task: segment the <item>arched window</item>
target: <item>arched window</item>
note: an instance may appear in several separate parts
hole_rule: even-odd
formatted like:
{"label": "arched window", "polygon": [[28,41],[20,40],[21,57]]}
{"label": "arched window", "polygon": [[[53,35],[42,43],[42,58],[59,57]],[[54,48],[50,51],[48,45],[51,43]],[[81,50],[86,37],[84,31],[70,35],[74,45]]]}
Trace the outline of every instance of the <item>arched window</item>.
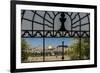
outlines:
{"label": "arched window", "polygon": [[[49,37],[53,36],[51,37],[57,37],[57,33],[61,35],[60,38],[61,36],[68,37],[75,36],[80,37],[78,36],[84,37],[89,36],[90,22],[89,18],[90,14],[89,13],[85,13],[69,12],[62,12],[46,11],[40,11],[26,10],[22,10],[22,36],[25,37],[25,33],[28,33],[27,37],[37,37],[38,34],[41,34],[40,38],[42,36],[47,36],[48,34],[52,35],[50,36]],[[65,34],[60,33],[62,32],[62,29]],[[43,35],[43,30],[46,33],[44,34]],[[64,18],[66,20],[63,22]],[[62,23],[65,23],[63,25],[62,27]],[[62,15],[60,14],[65,13]],[[60,20],[61,18],[62,20],[62,21]],[[63,16],[64,14],[64,17]]]}
{"label": "arched window", "polygon": [[[32,58],[32,61],[50,61],[68,60],[79,59],[77,60],[84,59],[89,59],[89,55],[83,53],[83,51],[85,52],[87,51],[89,53],[90,50],[88,50],[84,51],[84,48],[86,49],[88,48],[83,47],[81,47],[85,45],[81,43],[84,41],[88,41],[88,46],[89,46],[90,30],[90,15],[89,13],[75,12],[68,12],[50,11],[32,10],[21,10],[21,38],[27,39],[26,40],[30,38],[30,39],[34,41],[34,42],[31,41],[31,43],[37,43],[37,45],[39,41],[39,46],[38,44],[36,49],[36,46],[32,46],[30,47],[35,49],[33,50],[35,51],[37,50],[41,52],[34,52],[33,53],[33,54],[37,54],[35,58],[36,58],[37,56],[38,58],[37,60],[33,60]],[[73,50],[76,52],[71,51],[74,48],[69,47],[73,41],[72,41],[73,39],[77,39],[77,41],[75,40],[74,43],[75,45],[76,43],[79,45],[76,45],[77,47],[78,48]],[[70,51],[71,52],[71,56],[68,57]],[[60,48],[56,47],[60,45]],[[38,57],[40,54],[42,57]],[[73,57],[75,53],[75,55],[77,56]],[[42,49],[41,47],[40,45],[42,45]],[[71,48],[70,50],[67,48]],[[40,60],[40,58],[41,58],[43,59]],[[66,46],[68,46],[67,47],[63,47]],[[85,40],[83,39],[86,38]],[[68,43],[69,41],[70,43]],[[87,47],[89,48],[91,47]],[[40,39],[42,40],[39,40]],[[89,40],[86,40],[87,39]]]}

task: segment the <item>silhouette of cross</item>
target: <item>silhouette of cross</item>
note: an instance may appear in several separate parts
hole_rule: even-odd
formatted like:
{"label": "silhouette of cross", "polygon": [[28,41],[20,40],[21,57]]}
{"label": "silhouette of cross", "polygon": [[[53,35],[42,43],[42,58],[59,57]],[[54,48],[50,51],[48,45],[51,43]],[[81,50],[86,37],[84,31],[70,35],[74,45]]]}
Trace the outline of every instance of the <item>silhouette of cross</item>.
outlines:
{"label": "silhouette of cross", "polygon": [[64,60],[64,48],[69,46],[64,45],[64,41],[62,41],[62,45],[57,46],[60,47],[62,47],[62,60]]}

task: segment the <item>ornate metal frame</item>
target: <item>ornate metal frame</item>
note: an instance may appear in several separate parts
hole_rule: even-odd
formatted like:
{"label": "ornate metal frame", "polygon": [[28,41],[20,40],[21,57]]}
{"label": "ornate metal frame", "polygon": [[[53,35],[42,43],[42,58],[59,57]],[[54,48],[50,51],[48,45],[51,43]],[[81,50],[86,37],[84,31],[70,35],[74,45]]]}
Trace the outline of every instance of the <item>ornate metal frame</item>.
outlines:
{"label": "ornate metal frame", "polygon": [[[42,17],[41,14],[38,14],[37,11],[29,10],[32,12],[33,12],[32,20],[28,19],[29,18],[24,18],[25,12],[28,10],[22,10],[22,18],[21,19],[23,23],[23,20],[26,20],[32,23],[32,25],[31,23],[32,27],[31,30],[23,29],[25,30],[21,29],[23,30],[21,31],[25,33],[22,33],[22,37],[27,38],[32,37],[36,38],[34,37],[38,38],[36,37],[90,37],[90,24],[89,15],[91,14],[87,13],[83,13],[86,14],[82,17],[79,15],[82,13],[76,13],[72,19],[72,15],[76,12],[59,12],[55,13],[54,11],[51,12],[55,15],[54,16],[53,18],[49,13],[49,11],[44,11],[44,15]],[[60,17],[59,19],[62,25],[61,24],[60,29],[56,30],[55,29],[54,25],[55,23],[54,22],[56,21],[54,21],[57,15],[61,14],[59,15],[61,15],[61,19]],[[70,19],[71,24],[69,28],[71,29],[69,30],[67,30],[65,26],[65,24],[64,24],[67,19],[66,17],[65,19],[65,15],[69,17]],[[34,23],[35,23],[39,24],[43,26],[43,28],[41,31],[40,29],[34,30]],[[42,23],[38,21],[36,21],[34,20],[36,15],[37,15],[41,18],[43,19]],[[88,28],[87,32],[86,30],[82,30],[80,29],[84,26],[87,25],[88,26],[87,30]],[[86,19],[88,21],[82,24],[82,19]],[[44,26],[50,27],[48,28],[52,28],[52,30],[48,30],[44,29],[47,28]],[[46,16],[47,14],[49,17],[52,21],[52,22],[47,19]],[[50,25],[51,23],[51,26],[45,23],[46,20]],[[78,31],[77,29],[76,30],[73,28],[78,28],[76,27],[79,27]],[[76,18],[77,16],[78,18],[78,20],[74,21]],[[25,37],[25,34],[28,33],[28,36]],[[80,23],[78,25],[75,23]],[[38,33],[40,36],[37,36]],[[57,35],[58,33],[59,35],[60,36]],[[34,32],[36,33],[33,33]]]}
{"label": "ornate metal frame", "polygon": [[[45,61],[45,38],[62,38],[60,37],[65,38],[76,38],[74,37],[80,38],[79,43],[80,41],[79,47],[80,45],[80,49],[81,47],[81,38],[89,38],[90,36],[90,15],[89,13],[85,13],[71,12],[65,12],[49,11],[40,11],[26,10],[22,10],[21,14],[22,13],[21,21],[22,23],[22,38],[43,38],[43,61]],[[27,21],[30,22],[31,27],[29,28],[32,30],[30,30],[26,28],[24,28],[25,26],[25,22],[28,23],[27,22]],[[64,60],[64,47],[62,47],[62,60]],[[55,29],[55,21],[57,23],[59,23],[56,27],[59,27]],[[27,16],[30,12],[31,14],[30,13],[31,18],[27,18],[29,17]],[[59,15],[58,21],[55,20],[58,15]],[[35,30],[34,31],[35,27],[36,26],[40,28],[38,28]],[[80,52],[80,60],[81,58],[81,50]],[[69,27],[65,26],[66,25],[70,25]],[[70,21],[70,24],[67,24],[69,22]],[[27,27],[29,25],[27,24],[26,24]],[[38,18],[41,20],[36,19]],[[39,29],[43,28],[42,29],[42,30]],[[27,36],[24,35],[28,34],[27,35]],[[68,22],[67,22],[65,21],[69,21]],[[77,28],[79,29],[74,29]],[[63,43],[64,45],[64,40]],[[24,19],[25,21],[24,23]],[[66,24],[64,23],[66,22]],[[83,30],[82,28],[83,26]],[[40,25],[42,26],[39,26]],[[52,29],[49,29],[50,28]]]}

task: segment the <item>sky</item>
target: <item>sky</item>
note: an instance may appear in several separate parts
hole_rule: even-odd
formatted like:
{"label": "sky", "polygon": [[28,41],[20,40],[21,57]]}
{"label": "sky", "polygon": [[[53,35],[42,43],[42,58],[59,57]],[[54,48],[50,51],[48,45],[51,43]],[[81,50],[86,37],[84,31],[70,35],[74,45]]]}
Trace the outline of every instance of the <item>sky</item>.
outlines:
{"label": "sky", "polygon": [[38,46],[43,47],[42,42],[43,44],[43,38],[25,38],[25,39],[30,46],[31,47],[40,47]]}
{"label": "sky", "polygon": [[[59,46],[57,45],[62,45],[62,41],[64,41],[64,45],[70,46],[68,45],[70,45],[74,42],[73,38],[45,38],[45,46],[48,47],[50,45],[54,47]],[[25,38],[25,39],[30,46],[33,47],[43,47],[43,38]]]}

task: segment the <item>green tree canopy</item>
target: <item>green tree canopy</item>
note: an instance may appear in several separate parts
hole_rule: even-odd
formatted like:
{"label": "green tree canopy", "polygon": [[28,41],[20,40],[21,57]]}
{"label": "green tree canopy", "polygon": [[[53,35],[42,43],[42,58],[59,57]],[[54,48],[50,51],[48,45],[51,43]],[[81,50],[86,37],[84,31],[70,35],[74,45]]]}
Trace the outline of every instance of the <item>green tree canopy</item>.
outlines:
{"label": "green tree canopy", "polygon": [[74,39],[74,43],[73,44],[69,46],[69,48],[73,48],[72,49],[68,51],[68,55],[72,58],[70,59],[89,59],[90,55],[90,39],[88,38],[80,38],[82,39],[78,38],[74,38],[73,41]]}
{"label": "green tree canopy", "polygon": [[24,62],[26,61],[28,57],[28,53],[24,51],[29,47],[29,46],[25,39],[22,38],[21,41],[21,61]]}

